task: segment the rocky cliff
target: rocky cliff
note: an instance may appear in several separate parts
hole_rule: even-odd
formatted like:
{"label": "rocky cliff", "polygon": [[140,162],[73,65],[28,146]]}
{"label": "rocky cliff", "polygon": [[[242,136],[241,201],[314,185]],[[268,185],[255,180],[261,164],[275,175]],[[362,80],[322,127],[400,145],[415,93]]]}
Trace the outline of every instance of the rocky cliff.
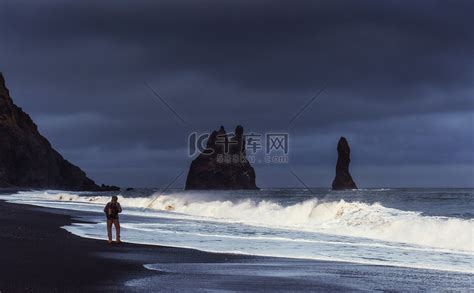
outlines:
{"label": "rocky cliff", "polygon": [[38,131],[37,127],[28,114],[14,104],[5,85],[5,81],[3,76],[0,72],[0,187],[42,188],[70,190],[96,191],[117,190],[117,187],[104,185],[98,186],[93,180],[89,179],[83,171],[78,167],[65,160]]}
{"label": "rocky cliff", "polygon": [[213,131],[208,139],[206,149],[196,159],[192,161],[188,174],[186,184],[186,189],[218,189],[222,190],[235,189],[258,189],[255,182],[255,173],[254,169],[247,160],[245,150],[245,140],[243,126],[237,126],[234,135],[229,138],[226,133],[225,129],[221,125],[220,131]]}
{"label": "rocky cliff", "polygon": [[348,143],[345,137],[341,137],[338,143],[337,148],[338,156],[336,168],[336,175],[334,180],[332,184],[332,190],[358,189],[352,178],[349,172],[350,156],[350,148]]}

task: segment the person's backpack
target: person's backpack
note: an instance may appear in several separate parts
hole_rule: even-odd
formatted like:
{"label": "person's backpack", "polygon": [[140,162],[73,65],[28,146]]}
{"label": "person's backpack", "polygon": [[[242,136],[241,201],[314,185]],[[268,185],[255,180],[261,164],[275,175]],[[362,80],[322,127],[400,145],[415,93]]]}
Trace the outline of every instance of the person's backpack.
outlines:
{"label": "person's backpack", "polygon": [[108,214],[110,217],[114,217],[114,218],[118,216],[119,212],[119,211],[118,207],[116,203],[110,203],[109,206],[108,210]]}

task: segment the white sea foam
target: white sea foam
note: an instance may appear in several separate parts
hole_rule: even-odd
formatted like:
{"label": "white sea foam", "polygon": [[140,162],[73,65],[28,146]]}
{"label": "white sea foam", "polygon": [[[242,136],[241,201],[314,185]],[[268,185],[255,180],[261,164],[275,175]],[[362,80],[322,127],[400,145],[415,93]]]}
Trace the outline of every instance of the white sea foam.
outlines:
{"label": "white sea foam", "polygon": [[[474,220],[440,217],[424,216],[417,212],[403,211],[385,207],[378,203],[370,204],[359,202],[349,202],[342,200],[326,202],[315,199],[308,200],[287,206],[271,201],[262,200],[258,201],[247,199],[235,202],[228,200],[214,200],[204,199],[187,194],[167,195],[158,194],[148,197],[140,197],[136,198],[119,196],[119,200],[124,207],[147,209],[140,214],[146,216],[146,210],[165,211],[172,213],[177,213],[218,222],[235,223],[262,227],[287,229],[299,231],[324,233],[334,235],[366,238],[391,242],[396,242],[443,249],[473,252]],[[109,197],[80,195],[60,192],[30,192],[22,194],[32,200],[52,201],[97,204],[104,204],[109,201]]]}

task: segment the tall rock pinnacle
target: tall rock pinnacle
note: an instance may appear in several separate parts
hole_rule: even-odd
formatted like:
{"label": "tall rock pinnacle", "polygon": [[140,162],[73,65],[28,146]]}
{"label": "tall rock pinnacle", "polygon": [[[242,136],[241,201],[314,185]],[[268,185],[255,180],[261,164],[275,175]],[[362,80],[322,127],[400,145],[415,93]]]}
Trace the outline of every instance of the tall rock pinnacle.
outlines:
{"label": "tall rock pinnacle", "polygon": [[349,172],[350,156],[350,148],[348,143],[345,137],[341,137],[338,143],[337,148],[338,156],[336,168],[336,175],[334,181],[333,179],[332,188],[334,190],[358,189],[352,178]]}

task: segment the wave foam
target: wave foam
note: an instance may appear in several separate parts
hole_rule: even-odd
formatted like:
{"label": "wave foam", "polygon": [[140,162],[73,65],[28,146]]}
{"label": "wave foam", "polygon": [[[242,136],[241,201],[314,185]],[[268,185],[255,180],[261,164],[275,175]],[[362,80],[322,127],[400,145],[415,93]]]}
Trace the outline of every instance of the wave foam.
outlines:
{"label": "wave foam", "polygon": [[[142,208],[179,213],[216,221],[235,222],[250,225],[324,233],[342,236],[350,236],[426,246],[437,248],[470,251],[474,251],[474,220],[441,217],[423,216],[419,213],[394,209],[385,207],[378,203],[370,204],[359,202],[347,202],[343,200],[326,202],[315,199],[308,200],[289,206],[283,206],[276,202],[264,200],[258,201],[248,199],[235,202],[228,200],[204,200],[188,195],[157,195],[135,198],[119,196],[119,200],[124,207]],[[38,199],[87,203],[104,204],[109,201],[109,197],[101,196],[83,196],[65,193],[45,193],[30,194]]]}

